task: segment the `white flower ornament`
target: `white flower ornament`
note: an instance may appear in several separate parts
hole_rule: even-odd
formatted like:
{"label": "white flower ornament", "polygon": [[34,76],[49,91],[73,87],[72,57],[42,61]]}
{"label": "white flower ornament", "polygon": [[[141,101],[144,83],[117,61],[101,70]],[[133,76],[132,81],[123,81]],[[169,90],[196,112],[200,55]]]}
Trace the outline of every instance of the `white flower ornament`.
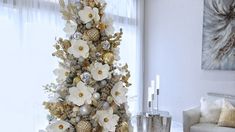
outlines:
{"label": "white flower ornament", "polygon": [[80,19],[84,22],[82,23],[87,23],[93,20],[96,22],[98,22],[100,19],[99,12],[98,8],[94,8],[92,9],[91,7],[85,6],[84,9],[79,11],[79,15]]}
{"label": "white flower ornament", "polygon": [[124,87],[122,82],[120,81],[116,83],[111,91],[111,95],[112,95],[116,104],[120,105],[128,101],[127,100],[126,94],[128,90],[128,89]]}
{"label": "white flower ornament", "polygon": [[56,80],[59,84],[60,83],[66,80],[67,75],[68,77],[69,70],[60,65],[59,64],[59,68],[58,68],[53,71],[54,75],[58,76],[57,77]]}
{"label": "white flower ornament", "polygon": [[103,16],[101,20],[101,22],[105,24],[105,32],[107,36],[108,34],[108,36],[113,34],[115,29],[114,29],[113,25],[113,21],[112,17],[108,16]]}
{"label": "white flower ornament", "polygon": [[99,124],[102,126],[105,132],[115,132],[116,127],[114,126],[116,126],[119,119],[119,116],[115,114],[113,114],[113,109],[111,108],[108,110],[97,111],[96,116],[97,119]]}
{"label": "white flower ornament", "polygon": [[66,24],[65,28],[63,29],[64,31],[67,35],[68,36],[70,36],[74,34],[77,29],[77,23],[76,23],[72,21],[68,21]]}
{"label": "white flower ornament", "polygon": [[70,95],[68,96],[68,100],[75,104],[79,106],[81,106],[86,103],[87,104],[91,104],[91,101],[92,95],[94,91],[91,87],[86,86],[83,82],[80,81],[77,85],[77,87],[75,87],[69,88],[69,93]]}
{"label": "white flower ornament", "polygon": [[61,120],[57,120],[59,121],[56,121],[48,126],[47,126],[46,130],[48,131],[46,132],[66,132],[71,125],[72,124],[70,124],[67,122]]}
{"label": "white flower ornament", "polygon": [[71,46],[72,47],[68,48],[68,53],[72,54],[74,57],[79,58],[81,57],[86,58],[89,56],[89,47],[86,41],[84,41],[80,39],[76,40],[72,40],[71,42]]}
{"label": "white flower ornament", "polygon": [[102,63],[96,62],[95,64],[91,65],[90,70],[91,68],[91,74],[94,80],[99,81],[100,81],[109,77],[110,73],[109,72],[110,68],[108,64],[103,65]]}

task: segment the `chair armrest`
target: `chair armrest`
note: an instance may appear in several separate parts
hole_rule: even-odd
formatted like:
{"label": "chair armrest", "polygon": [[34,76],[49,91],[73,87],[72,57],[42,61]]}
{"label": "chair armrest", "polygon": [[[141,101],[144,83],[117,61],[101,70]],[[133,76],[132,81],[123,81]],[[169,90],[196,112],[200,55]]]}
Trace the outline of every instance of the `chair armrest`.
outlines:
{"label": "chair armrest", "polygon": [[184,132],[190,132],[190,127],[195,124],[199,123],[200,119],[200,107],[194,107],[196,108],[192,108],[188,110],[183,111],[183,128]]}

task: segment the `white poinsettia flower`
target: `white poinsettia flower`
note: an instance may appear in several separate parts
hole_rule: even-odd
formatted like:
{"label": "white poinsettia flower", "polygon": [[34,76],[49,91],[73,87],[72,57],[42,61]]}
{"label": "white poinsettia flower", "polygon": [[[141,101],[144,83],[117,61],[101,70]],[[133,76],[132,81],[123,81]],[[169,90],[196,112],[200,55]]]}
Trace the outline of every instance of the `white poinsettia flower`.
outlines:
{"label": "white poinsettia flower", "polygon": [[93,20],[96,22],[98,22],[100,19],[99,12],[98,8],[94,8],[92,9],[91,7],[87,6],[85,6],[84,9],[79,11],[79,16],[81,20],[85,23],[87,23]]}
{"label": "white poinsettia flower", "polygon": [[110,73],[109,72],[110,68],[108,64],[103,65],[102,63],[96,62],[95,64],[91,65],[90,70],[91,70],[91,74],[94,80],[99,81],[100,81],[109,77]]}
{"label": "white poinsettia flower", "polygon": [[72,47],[68,48],[68,53],[72,54],[74,57],[79,58],[81,57],[86,58],[89,56],[89,47],[86,41],[84,41],[80,39],[76,40],[72,40],[71,42],[71,46]]}
{"label": "white poinsettia flower", "polygon": [[67,122],[61,120],[57,120],[59,121],[56,121],[52,123],[48,126],[47,126],[46,130],[48,131],[46,132],[67,132],[68,128],[72,125]]}
{"label": "white poinsettia flower", "polygon": [[109,35],[107,36],[114,34],[115,28],[114,30],[113,24],[113,20],[111,16],[106,16],[102,17],[102,18],[101,22],[105,24],[105,31],[106,35]]}
{"label": "white poinsettia flower", "polygon": [[114,86],[111,91],[111,95],[112,95],[116,104],[120,105],[127,102],[127,99],[126,94],[128,90],[128,89],[123,86],[123,82],[119,81],[120,82],[117,82]]}
{"label": "white poinsettia flower", "polygon": [[107,110],[105,110],[97,111],[96,116],[97,119],[99,124],[103,127],[104,131],[111,132],[115,132],[116,127],[114,126],[116,126],[119,119],[119,116],[115,114],[113,114],[113,109],[111,108]]}
{"label": "white poinsettia flower", "polygon": [[92,95],[94,91],[91,87],[86,86],[85,83],[84,83],[80,81],[77,85],[77,87],[75,87],[69,88],[69,93],[70,95],[68,96],[68,100],[75,104],[79,106],[81,106],[86,103],[87,104],[91,104],[91,101]]}
{"label": "white poinsettia flower", "polygon": [[56,80],[59,84],[60,83],[66,80],[67,76],[68,76],[69,70],[64,67],[61,65],[59,65],[59,68],[58,68],[53,71],[54,75],[58,76],[57,77]]}
{"label": "white poinsettia flower", "polygon": [[68,36],[70,36],[74,34],[77,29],[77,23],[76,23],[72,21],[68,21],[66,24],[65,28],[63,29],[64,31],[67,35]]}

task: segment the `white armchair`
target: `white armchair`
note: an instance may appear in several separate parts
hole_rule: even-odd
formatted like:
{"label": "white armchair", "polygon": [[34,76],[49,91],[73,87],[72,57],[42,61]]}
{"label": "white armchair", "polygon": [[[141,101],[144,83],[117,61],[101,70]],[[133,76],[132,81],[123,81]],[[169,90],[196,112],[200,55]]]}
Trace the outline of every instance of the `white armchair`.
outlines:
{"label": "white armchair", "polygon": [[183,111],[183,128],[184,132],[190,132],[190,127],[194,125],[199,123],[200,119],[200,107],[196,107],[188,110]]}
{"label": "white armchair", "polygon": [[235,132],[235,128],[221,127],[216,124],[208,123],[202,123],[198,122],[200,121],[200,107],[196,107],[188,110],[183,111],[183,128],[184,132]]}

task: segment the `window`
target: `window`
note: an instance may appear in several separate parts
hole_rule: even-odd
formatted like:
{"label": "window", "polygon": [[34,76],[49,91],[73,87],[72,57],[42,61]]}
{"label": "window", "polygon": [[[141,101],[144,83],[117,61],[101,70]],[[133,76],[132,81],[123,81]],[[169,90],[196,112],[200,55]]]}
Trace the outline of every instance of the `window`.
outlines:
{"label": "window", "polygon": [[[49,83],[55,79],[55,78],[52,72],[57,66],[57,59],[51,56],[51,54],[54,50],[52,46],[55,42],[55,37],[64,37],[63,29],[64,23],[58,11],[58,4],[54,0],[32,1],[34,0],[28,1],[21,0],[17,1],[11,0],[0,0],[0,33],[1,47],[0,58],[1,62],[0,69],[1,90],[0,103],[4,105],[0,110],[1,122],[2,126],[1,131],[14,132],[30,132],[37,131],[47,125],[46,115],[47,111],[43,108],[42,103],[47,97],[43,90],[42,85]],[[137,42],[136,15],[136,4],[135,0],[107,0],[108,4],[107,9],[107,13],[114,16],[115,25],[116,31],[122,26],[124,34],[120,53],[122,62],[127,62],[132,76],[131,81],[133,85],[129,89],[130,103],[130,109],[133,113],[137,113],[140,109],[139,102],[141,102],[141,98],[137,98],[137,96],[142,97],[140,90],[141,86],[139,85],[140,75],[140,67],[139,54],[140,46]]]}

